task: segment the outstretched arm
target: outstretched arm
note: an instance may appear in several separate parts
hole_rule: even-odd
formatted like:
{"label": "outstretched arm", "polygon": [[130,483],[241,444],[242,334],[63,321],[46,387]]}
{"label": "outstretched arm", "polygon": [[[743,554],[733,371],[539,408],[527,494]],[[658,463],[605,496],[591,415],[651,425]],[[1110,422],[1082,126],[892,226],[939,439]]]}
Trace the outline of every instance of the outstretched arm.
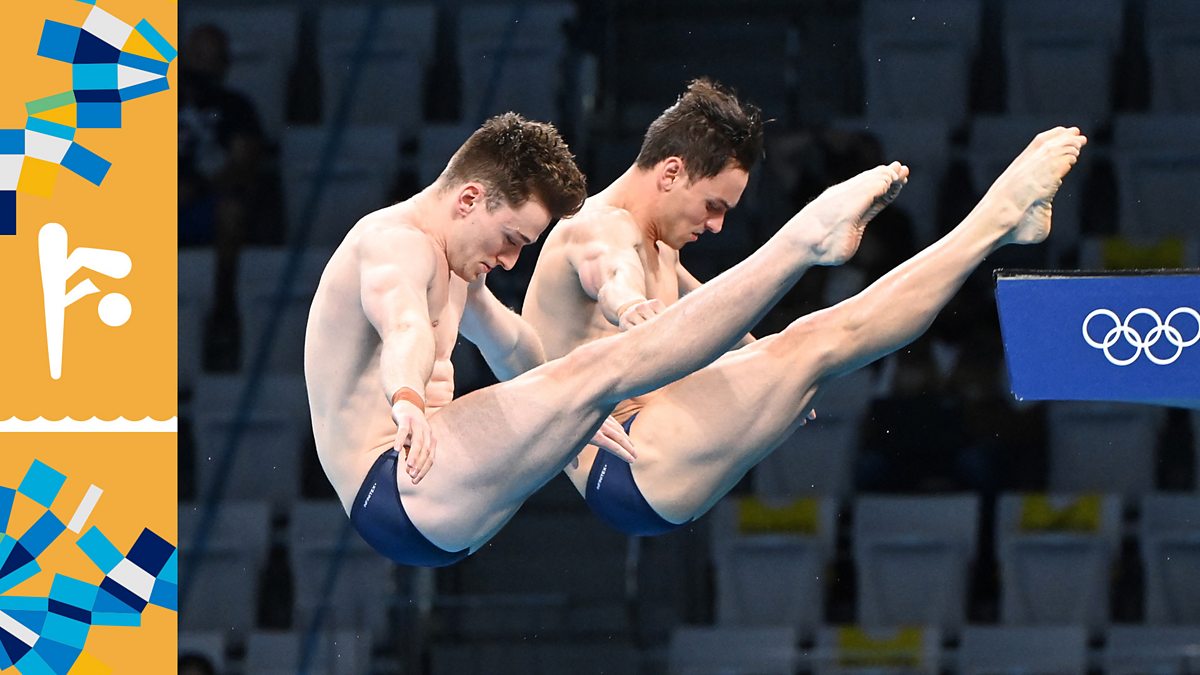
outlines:
{"label": "outstretched arm", "polygon": [[536,332],[527,322],[500,302],[484,284],[485,275],[481,276],[469,285],[464,312],[459,328],[460,333],[478,347],[488,365],[499,380],[506,381],[545,362],[545,354],[541,341]]}
{"label": "outstretched arm", "polygon": [[566,247],[567,259],[578,276],[583,291],[598,303],[604,317],[613,325],[623,330],[645,321],[665,309],[660,301],[646,299],[645,274],[639,253],[642,242],[640,234],[632,223],[616,221],[586,241],[572,243]]}
{"label": "outstretched arm", "polygon": [[[701,287],[702,283],[697,279],[687,270],[683,266],[681,262],[677,262],[676,269],[680,298],[684,297],[689,293]],[[739,348],[747,345],[755,341],[754,335],[746,334],[737,344],[734,348]]]}
{"label": "outstretched arm", "polygon": [[391,403],[392,417],[398,426],[394,448],[401,450],[407,447],[407,471],[415,485],[431,468],[436,445],[424,414],[425,389],[431,375],[435,359],[435,342],[427,295],[436,271],[436,252],[424,234],[413,231],[380,228],[369,232],[360,240],[358,248],[361,302],[365,315],[380,336],[382,343],[380,361],[380,395]]}

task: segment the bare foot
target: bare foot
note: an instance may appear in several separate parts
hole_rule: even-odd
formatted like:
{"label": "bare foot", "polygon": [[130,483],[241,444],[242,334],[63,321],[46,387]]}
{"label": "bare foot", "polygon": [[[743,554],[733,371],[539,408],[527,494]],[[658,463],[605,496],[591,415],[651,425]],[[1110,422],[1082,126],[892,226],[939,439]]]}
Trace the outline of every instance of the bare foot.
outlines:
{"label": "bare foot", "polygon": [[1043,242],[1051,232],[1052,201],[1065,176],[1077,162],[1081,149],[1088,141],[1076,127],[1067,128],[1057,127],[1040,133],[1020,155],[1011,163],[986,193],[980,204],[996,203],[1008,214],[1001,219],[1008,231],[1000,243],[1033,244]]}
{"label": "bare foot", "polygon": [[879,166],[829,188],[805,207],[783,227],[798,228],[798,235],[811,252],[814,265],[840,265],[850,259],[858,249],[867,223],[895,199],[906,182],[909,174],[909,168],[897,161],[885,166]]}

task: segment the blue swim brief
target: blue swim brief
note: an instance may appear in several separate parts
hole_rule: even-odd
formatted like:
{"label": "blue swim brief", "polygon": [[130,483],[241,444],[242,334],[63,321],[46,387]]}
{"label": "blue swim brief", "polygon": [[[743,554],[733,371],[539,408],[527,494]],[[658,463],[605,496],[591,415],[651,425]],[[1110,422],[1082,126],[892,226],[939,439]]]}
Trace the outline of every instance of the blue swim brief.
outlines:
{"label": "blue swim brief", "polygon": [[368,473],[353,503],[350,516],[351,522],[360,536],[378,552],[398,564],[423,567],[439,567],[453,564],[467,557],[470,551],[466,549],[456,552],[445,551],[432,543],[415,527],[403,507],[397,485],[398,452],[392,449],[380,455]]}
{"label": "blue swim brief", "polygon": [[[669,522],[663,518],[650,506],[635,483],[630,465],[607,450],[599,449],[589,475],[585,493],[585,501],[595,515],[615,529],[630,535],[651,536],[667,533],[684,525]],[[625,422],[623,426],[627,434],[631,432],[635,415]]]}

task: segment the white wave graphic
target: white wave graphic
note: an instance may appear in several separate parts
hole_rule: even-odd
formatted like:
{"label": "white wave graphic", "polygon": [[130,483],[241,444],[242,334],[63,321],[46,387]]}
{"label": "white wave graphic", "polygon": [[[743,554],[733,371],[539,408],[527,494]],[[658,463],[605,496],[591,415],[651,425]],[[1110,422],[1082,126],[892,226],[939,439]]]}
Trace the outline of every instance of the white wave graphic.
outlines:
{"label": "white wave graphic", "polygon": [[104,433],[128,432],[141,433],[177,433],[177,418],[173,417],[163,420],[158,420],[148,416],[140,420],[131,420],[121,417],[111,420],[105,420],[95,417],[84,420],[79,420],[69,417],[65,417],[59,420],[50,420],[40,417],[30,420],[24,420],[14,416],[6,420],[0,420],[0,433],[9,432],[36,432],[69,433],[73,432]]}

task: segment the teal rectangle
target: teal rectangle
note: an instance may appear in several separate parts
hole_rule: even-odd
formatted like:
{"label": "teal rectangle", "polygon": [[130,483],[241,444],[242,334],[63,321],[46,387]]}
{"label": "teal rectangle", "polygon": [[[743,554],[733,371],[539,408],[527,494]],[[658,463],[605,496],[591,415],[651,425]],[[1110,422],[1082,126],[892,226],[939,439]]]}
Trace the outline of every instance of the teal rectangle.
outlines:
{"label": "teal rectangle", "polygon": [[119,613],[109,612],[92,612],[92,625],[97,626],[131,626],[136,627],[140,625],[141,614],[136,612]]}
{"label": "teal rectangle", "polygon": [[48,509],[53,503],[66,479],[65,475],[57,471],[38,460],[35,460],[23,478],[17,490]]}
{"label": "teal rectangle", "polygon": [[49,613],[39,636],[70,646],[82,648],[86,640],[90,625],[58,614]]}
{"label": "teal rectangle", "polygon": [[114,569],[125,556],[109,541],[97,527],[93,526],[76,542],[78,546],[96,565],[106,575]]}
{"label": "teal rectangle", "polygon": [[35,597],[9,596],[5,595],[0,597],[0,610],[29,611],[48,611],[49,598],[43,597]]}
{"label": "teal rectangle", "polygon": [[40,567],[35,560],[11,572],[0,580],[0,593],[4,593],[40,572]]}
{"label": "teal rectangle", "polygon": [[99,587],[58,573],[54,579],[50,593],[50,598],[60,602],[90,611],[94,605]]}
{"label": "teal rectangle", "polygon": [[173,61],[177,55],[177,51],[149,22],[143,19],[136,25],[135,30],[139,33],[161,54],[165,57],[168,62]]}
{"label": "teal rectangle", "polygon": [[16,665],[17,669],[21,675],[60,675],[35,651],[31,649],[22,658],[18,660]]}
{"label": "teal rectangle", "polygon": [[78,90],[113,90],[118,89],[118,64],[73,64],[73,89]]}

